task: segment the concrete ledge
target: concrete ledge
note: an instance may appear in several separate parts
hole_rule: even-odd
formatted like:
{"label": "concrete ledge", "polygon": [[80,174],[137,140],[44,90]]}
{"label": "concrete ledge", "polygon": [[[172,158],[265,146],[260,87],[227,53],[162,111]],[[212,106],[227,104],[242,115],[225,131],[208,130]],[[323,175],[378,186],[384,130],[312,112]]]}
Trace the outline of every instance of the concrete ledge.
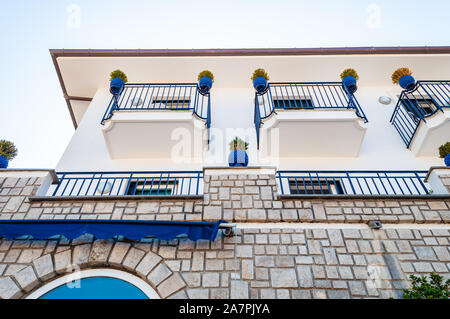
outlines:
{"label": "concrete ledge", "polygon": [[449,175],[450,173],[450,167],[442,166],[431,166],[424,180],[426,182],[428,182],[428,180],[433,170],[448,170]]}
{"label": "concrete ledge", "polygon": [[126,201],[135,200],[141,200],[156,201],[162,200],[166,201],[181,200],[198,200],[203,199],[203,195],[195,195],[173,196],[163,196],[165,195],[157,196],[140,196],[124,195],[122,196],[32,196],[28,198],[30,202],[53,201],[121,201],[128,200]]}
{"label": "concrete ledge", "polygon": [[204,175],[234,175],[232,174],[239,175],[276,175],[276,171],[277,171],[276,167],[272,166],[266,166],[244,167],[230,167],[224,166],[222,167],[204,167],[203,171]]}
{"label": "concrete ledge", "polygon": [[450,194],[434,195],[328,195],[325,194],[321,195],[278,195],[278,199],[282,200],[285,199],[328,199],[337,200],[342,199],[342,200],[365,199],[382,199],[403,200],[414,199],[427,200],[431,200],[435,199],[439,200],[446,199],[450,199]]}
{"label": "concrete ledge", "polygon": [[49,173],[52,180],[52,184],[57,184],[59,181],[56,173],[54,169],[14,169],[8,168],[10,169],[0,169],[0,176],[7,177],[23,177],[27,178],[32,177],[41,177],[46,176],[42,173]]}

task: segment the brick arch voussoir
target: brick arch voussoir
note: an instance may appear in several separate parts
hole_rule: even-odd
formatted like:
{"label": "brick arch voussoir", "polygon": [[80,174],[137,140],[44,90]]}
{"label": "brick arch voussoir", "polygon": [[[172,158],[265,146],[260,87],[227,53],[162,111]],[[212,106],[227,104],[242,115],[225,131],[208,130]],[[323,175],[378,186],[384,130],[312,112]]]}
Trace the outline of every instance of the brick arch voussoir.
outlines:
{"label": "brick arch voussoir", "polygon": [[34,274],[34,279],[29,282],[26,286],[21,286],[14,277],[15,275],[10,276],[21,290],[12,297],[16,299],[25,298],[34,291],[58,278],[69,274],[75,271],[99,268],[106,268],[115,269],[127,272],[142,279],[150,286],[151,286],[161,299],[179,296],[184,298],[188,298],[185,290],[187,286],[183,278],[179,272],[171,270],[162,256],[149,250],[148,251],[129,243],[120,242],[114,242],[111,240],[97,240],[91,243],[88,243],[72,246],[66,250],[46,254],[32,261],[30,266]]}

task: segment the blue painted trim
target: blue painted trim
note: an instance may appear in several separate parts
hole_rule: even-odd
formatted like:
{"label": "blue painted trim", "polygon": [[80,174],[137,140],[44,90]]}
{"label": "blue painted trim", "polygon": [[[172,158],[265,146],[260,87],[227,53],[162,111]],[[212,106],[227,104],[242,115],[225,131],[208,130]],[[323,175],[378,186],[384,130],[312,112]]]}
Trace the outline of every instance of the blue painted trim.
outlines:
{"label": "blue painted trim", "polygon": [[[126,83],[120,93],[112,97],[108,106],[102,118],[101,123],[103,125],[105,121],[109,119],[113,116],[114,112],[127,110],[138,111],[169,110],[190,110],[200,119],[210,123],[210,93],[200,92],[200,86],[196,83]],[[172,103],[171,107],[165,106],[166,102]],[[191,101],[188,106],[185,105],[187,100]]]}
{"label": "blue painted trim", "polygon": [[428,195],[429,191],[424,182],[427,171],[336,171],[292,171],[282,170],[277,172],[277,176],[280,189],[282,195],[402,195],[406,196],[413,195]]}
{"label": "blue painted trim", "polygon": [[202,193],[203,179],[203,172],[199,171],[138,171],[134,172],[118,171],[107,171],[103,172],[57,172],[59,182],[51,195],[56,197],[75,196],[85,197],[90,196],[102,197],[113,196],[181,196],[198,195]]}
{"label": "blue painted trim", "polygon": [[133,240],[139,240],[149,236],[153,236],[163,240],[170,240],[180,235],[187,235],[189,239],[195,241],[201,239],[215,241],[220,223],[227,223],[226,221],[220,220],[216,222],[193,222],[171,221],[135,221],[113,220],[106,221],[94,220],[0,220],[0,235],[5,238],[10,239],[15,239],[24,236],[31,236],[35,239],[48,239],[54,236],[62,235],[70,240],[77,238],[84,234],[92,234],[95,238],[102,239],[108,239],[120,236]]}
{"label": "blue painted trim", "polygon": [[[363,110],[355,96],[348,89],[342,82],[270,82],[264,92],[256,92],[254,104],[254,122],[257,138],[257,147],[259,150],[260,136],[260,128],[263,123],[263,120],[268,118],[278,110],[299,110],[306,109],[310,110],[321,109],[353,109],[356,115],[362,119],[367,124],[368,120]],[[279,102],[275,105],[274,100]]]}

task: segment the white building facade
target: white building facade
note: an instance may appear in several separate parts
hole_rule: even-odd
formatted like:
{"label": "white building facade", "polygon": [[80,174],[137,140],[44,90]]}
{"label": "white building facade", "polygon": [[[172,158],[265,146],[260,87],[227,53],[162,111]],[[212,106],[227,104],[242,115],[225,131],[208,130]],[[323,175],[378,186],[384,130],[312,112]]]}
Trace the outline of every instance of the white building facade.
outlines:
{"label": "white building facade", "polygon": [[[437,149],[450,140],[450,47],[425,47],[416,48],[247,49],[224,50],[51,50],[54,65],[76,130],[54,172],[1,171],[0,178],[2,219],[123,221],[228,222],[233,231],[224,225],[215,240],[151,239],[130,243],[108,238],[60,239],[53,250],[46,244],[30,258],[23,257],[34,243],[22,244],[13,239],[2,239],[0,266],[0,298],[39,297],[56,285],[52,280],[72,272],[73,265],[94,273],[121,271],[120,279],[139,287],[149,298],[372,298],[401,297],[402,289],[408,286],[408,275],[436,273],[449,277],[450,173]],[[230,168],[228,164],[229,144],[236,135],[248,142],[249,167]],[[398,67],[409,67],[418,83],[413,91],[406,91],[391,82],[391,75]],[[109,73],[117,69],[124,71],[129,79],[119,97],[109,93]],[[265,68],[270,78],[266,91],[257,94],[249,77],[256,68]],[[357,91],[351,95],[338,76],[346,68],[356,69],[359,75]],[[196,74],[209,69],[215,76],[210,93],[199,92]],[[21,249],[16,258],[10,256],[15,245]],[[66,257],[58,247],[66,245],[70,252]]]}

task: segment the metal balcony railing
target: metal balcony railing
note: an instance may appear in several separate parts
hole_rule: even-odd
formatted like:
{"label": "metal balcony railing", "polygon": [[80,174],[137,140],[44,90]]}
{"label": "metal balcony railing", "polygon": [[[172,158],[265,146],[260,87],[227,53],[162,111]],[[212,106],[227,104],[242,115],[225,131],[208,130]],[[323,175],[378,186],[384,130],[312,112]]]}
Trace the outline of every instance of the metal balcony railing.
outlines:
{"label": "metal balcony railing", "polygon": [[426,195],[430,192],[423,181],[428,171],[277,171],[277,178],[279,189],[282,195]]}
{"label": "metal balcony railing", "polygon": [[309,110],[315,109],[338,110],[346,110],[353,109],[358,117],[362,119],[366,122],[368,121],[359,103],[354,95],[349,93],[348,89],[340,82],[286,82],[284,83],[279,82],[275,83],[269,83],[267,89],[263,94],[255,93],[255,102],[254,121],[257,137],[258,147],[259,145],[259,131],[264,119],[268,118],[272,113],[276,113],[276,110],[300,110],[304,109]]}
{"label": "metal balcony railing", "polygon": [[111,196],[178,196],[203,195],[203,172],[199,171],[155,171],[153,172],[61,172],[57,173],[59,181],[55,189],[51,191],[51,196],[96,196],[100,197]]}
{"label": "metal balcony railing", "polygon": [[390,121],[395,127],[408,149],[410,145],[421,122],[426,123],[426,118],[440,111],[443,112],[445,108],[450,108],[450,81],[418,81],[415,88],[410,91],[403,90],[400,96]]}
{"label": "metal balcony railing", "polygon": [[174,111],[191,111],[200,119],[205,120],[208,131],[211,124],[211,110],[210,93],[204,94],[200,92],[197,83],[146,83],[142,84],[130,83],[126,83],[121,93],[117,96],[113,96],[103,116],[101,123],[103,125],[105,121],[111,118],[115,112],[122,111],[159,111],[163,110]]}

